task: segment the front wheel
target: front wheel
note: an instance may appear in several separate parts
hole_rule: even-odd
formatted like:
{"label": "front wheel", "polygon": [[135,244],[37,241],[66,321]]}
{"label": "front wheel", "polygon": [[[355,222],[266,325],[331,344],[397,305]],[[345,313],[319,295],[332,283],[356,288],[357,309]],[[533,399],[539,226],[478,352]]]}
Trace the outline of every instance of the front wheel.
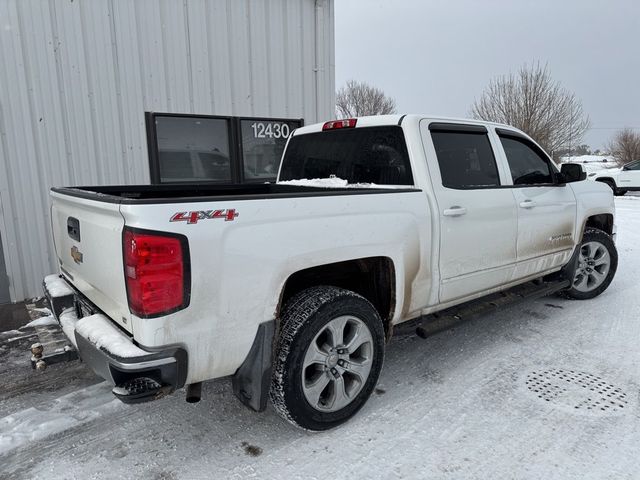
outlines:
{"label": "front wheel", "polygon": [[321,286],[307,289],[294,296],[288,303],[281,316],[282,327],[277,346],[270,396],[276,411],[292,423],[307,430],[326,430],[339,425],[355,415],[367,400],[376,384],[383,362],[385,334],[382,322],[375,308],[364,298],[353,292],[335,287]]}
{"label": "front wheel", "polygon": [[615,245],[610,235],[599,229],[590,228],[585,231],[580,248],[578,263],[574,275],[572,285],[569,289],[562,292],[566,297],[577,299],[591,299],[602,293],[610,284],[617,269],[618,257]]}

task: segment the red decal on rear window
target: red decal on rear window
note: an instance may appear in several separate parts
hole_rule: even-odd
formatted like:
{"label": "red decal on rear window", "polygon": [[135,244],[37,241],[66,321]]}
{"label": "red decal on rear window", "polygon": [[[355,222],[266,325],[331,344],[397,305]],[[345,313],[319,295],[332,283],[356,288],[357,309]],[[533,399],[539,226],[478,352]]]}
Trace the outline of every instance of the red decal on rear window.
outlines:
{"label": "red decal on rear window", "polygon": [[224,218],[225,221],[233,221],[240,214],[234,209],[228,209],[224,210],[211,210],[203,211],[177,212],[171,217],[170,222],[186,221],[189,224],[195,224],[200,220],[220,218]]}

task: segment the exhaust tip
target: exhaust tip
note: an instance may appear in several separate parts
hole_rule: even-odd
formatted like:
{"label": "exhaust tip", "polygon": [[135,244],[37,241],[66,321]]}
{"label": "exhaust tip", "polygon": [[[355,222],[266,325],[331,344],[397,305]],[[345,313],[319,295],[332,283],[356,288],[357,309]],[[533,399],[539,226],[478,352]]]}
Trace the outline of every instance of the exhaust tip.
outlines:
{"label": "exhaust tip", "polygon": [[201,399],[201,392],[202,382],[187,385],[186,390],[186,403],[198,403]]}

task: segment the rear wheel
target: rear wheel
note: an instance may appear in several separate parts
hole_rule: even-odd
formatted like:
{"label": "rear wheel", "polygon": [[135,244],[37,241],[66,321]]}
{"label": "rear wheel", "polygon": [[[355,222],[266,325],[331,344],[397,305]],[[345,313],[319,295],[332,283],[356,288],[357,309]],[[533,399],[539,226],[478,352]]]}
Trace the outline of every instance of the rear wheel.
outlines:
{"label": "rear wheel", "polygon": [[278,342],[270,395],[273,405],[280,415],[295,425],[310,430],[326,430],[339,425],[354,416],[367,400],[376,384],[383,362],[385,336],[382,322],[376,310],[366,299],[350,291],[334,287],[323,286],[311,288],[297,294],[286,306],[282,315],[282,328]]}
{"label": "rear wheel", "polygon": [[617,251],[611,236],[602,230],[590,228],[585,231],[580,248],[578,263],[574,275],[572,285],[569,289],[562,292],[565,296],[576,299],[589,299],[598,296],[609,286],[616,272],[618,260]]}

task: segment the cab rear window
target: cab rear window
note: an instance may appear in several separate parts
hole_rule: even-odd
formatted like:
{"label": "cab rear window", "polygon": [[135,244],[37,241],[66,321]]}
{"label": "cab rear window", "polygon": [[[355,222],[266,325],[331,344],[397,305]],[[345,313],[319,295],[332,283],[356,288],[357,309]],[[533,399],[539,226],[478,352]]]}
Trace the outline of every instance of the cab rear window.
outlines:
{"label": "cab rear window", "polygon": [[336,130],[293,136],[285,152],[279,178],[280,181],[337,177],[352,183],[372,183],[382,185],[413,185],[413,179],[403,131],[400,126],[383,126]]}

